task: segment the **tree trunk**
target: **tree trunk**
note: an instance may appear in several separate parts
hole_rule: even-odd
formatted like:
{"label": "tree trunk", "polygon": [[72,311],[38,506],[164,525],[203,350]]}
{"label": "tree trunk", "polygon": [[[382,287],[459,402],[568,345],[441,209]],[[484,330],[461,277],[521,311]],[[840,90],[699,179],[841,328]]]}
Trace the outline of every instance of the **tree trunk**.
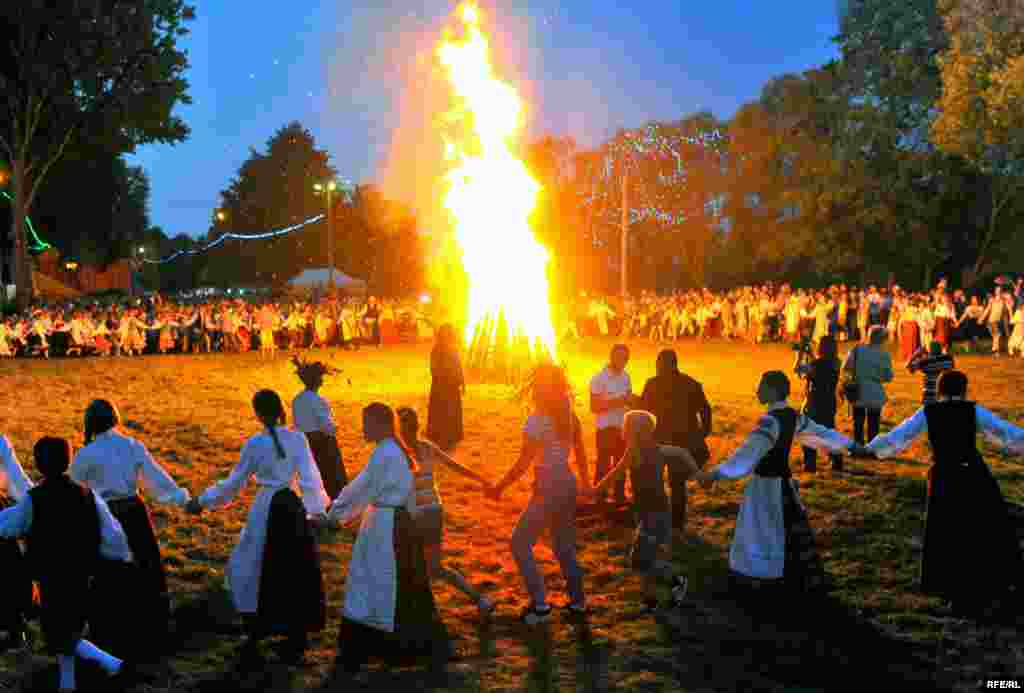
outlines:
{"label": "tree trunk", "polygon": [[23,310],[30,306],[34,299],[34,284],[32,274],[32,267],[26,244],[26,238],[24,230],[24,220],[28,211],[27,199],[29,184],[24,175],[26,166],[24,161],[16,159],[13,163],[13,175],[14,199],[12,205],[13,265],[13,278],[16,289],[16,301],[19,309]]}

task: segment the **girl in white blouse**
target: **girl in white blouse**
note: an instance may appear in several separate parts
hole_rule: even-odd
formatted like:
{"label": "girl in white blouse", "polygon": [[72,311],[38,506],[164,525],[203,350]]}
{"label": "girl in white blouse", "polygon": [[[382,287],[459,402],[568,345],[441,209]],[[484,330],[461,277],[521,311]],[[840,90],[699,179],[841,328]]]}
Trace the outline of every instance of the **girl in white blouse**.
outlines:
{"label": "girl in white blouse", "polygon": [[392,662],[418,656],[433,655],[437,658],[447,656],[447,634],[437,615],[424,556],[423,544],[412,518],[416,505],[414,480],[415,458],[399,435],[394,411],[384,403],[373,403],[363,410],[364,437],[377,446],[366,466],[342,491],[332,505],[326,523],[347,523],[362,519],[348,568],[342,623],[339,635],[340,671],[349,674],[357,673],[372,656]]}
{"label": "girl in white blouse", "polygon": [[[325,620],[325,599],[316,540],[307,515],[322,515],[330,502],[306,438],[302,433],[287,428],[285,411],[279,395],[270,390],[263,390],[255,394],[252,402],[255,413],[265,430],[250,438],[243,447],[240,461],[226,479],[212,486],[189,504],[189,513],[227,506],[253,480],[260,488],[225,572],[235,607],[245,618],[249,636],[246,646],[247,654],[266,636],[288,635],[283,656],[291,663],[299,663],[308,644],[308,633],[322,630]],[[301,502],[294,490],[301,489]]]}
{"label": "girl in white blouse", "polygon": [[94,626],[114,639],[106,643],[119,654],[130,657],[140,643],[130,632],[137,628],[144,629],[157,641],[166,634],[170,611],[168,588],[159,545],[147,507],[139,491],[140,487],[157,503],[183,507],[190,497],[153,458],[143,443],[118,431],[121,418],[115,404],[99,398],[90,404],[84,415],[85,446],[76,455],[68,475],[72,480],[90,488],[108,504],[111,512],[123,527],[134,555],[138,572],[118,577],[107,577],[130,597],[122,601],[120,610],[106,610],[104,622]]}

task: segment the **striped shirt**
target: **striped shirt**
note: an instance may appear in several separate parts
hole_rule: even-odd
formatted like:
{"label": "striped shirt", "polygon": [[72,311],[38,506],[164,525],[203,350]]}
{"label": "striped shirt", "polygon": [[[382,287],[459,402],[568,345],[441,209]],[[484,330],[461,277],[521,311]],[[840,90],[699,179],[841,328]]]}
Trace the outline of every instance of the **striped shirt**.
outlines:
{"label": "striped shirt", "polygon": [[921,371],[923,378],[923,387],[922,400],[924,404],[935,402],[937,398],[937,382],[941,373],[955,368],[953,357],[945,353],[935,356],[929,356],[916,360],[911,366],[911,371]]}
{"label": "striped shirt", "polygon": [[417,512],[431,509],[440,510],[442,506],[441,498],[436,486],[434,471],[436,456],[440,452],[434,444],[425,440],[418,440],[415,452],[417,456],[417,471],[414,476]]}

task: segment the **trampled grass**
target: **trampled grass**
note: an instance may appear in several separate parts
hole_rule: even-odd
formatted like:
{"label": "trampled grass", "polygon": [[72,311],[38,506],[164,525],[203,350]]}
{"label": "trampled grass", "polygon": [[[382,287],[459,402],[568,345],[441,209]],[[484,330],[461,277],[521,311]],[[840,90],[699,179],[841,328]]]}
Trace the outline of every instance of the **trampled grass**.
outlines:
{"label": "trampled grass", "polygon": [[[580,517],[579,543],[591,611],[586,626],[556,619],[547,627],[530,633],[514,619],[525,598],[507,543],[530,486],[525,479],[498,504],[486,501],[472,484],[441,471],[440,483],[447,510],[447,559],[501,602],[492,625],[478,626],[476,607],[440,583],[434,593],[458,651],[440,691],[584,691],[837,690],[887,682],[914,684],[924,690],[943,688],[975,689],[979,679],[1021,676],[1022,639],[1016,630],[979,628],[952,618],[942,603],[914,592],[918,555],[909,540],[920,533],[929,456],[923,440],[900,459],[886,462],[847,462],[849,473],[833,474],[823,459],[816,475],[796,473],[835,591],[827,602],[783,604],[789,617],[772,616],[735,600],[726,587],[727,551],[744,485],[723,482],[710,494],[691,486],[690,544],[674,546],[675,563],[691,577],[690,606],[670,619],[655,619],[639,612],[640,581],[624,568],[632,533],[630,518]],[[301,389],[285,356],[266,361],[250,355],[177,357],[0,362],[3,427],[27,467],[33,442],[44,433],[67,436],[80,446],[82,412],[91,398],[106,397],[118,402],[131,434],[140,438],[180,483],[197,493],[229,473],[246,438],[259,430],[248,404],[256,389],[273,387],[288,401]],[[177,510],[151,505],[171,579],[179,635],[164,664],[151,668],[138,691],[307,691],[336,689],[329,681],[352,534],[343,531],[327,535],[322,546],[330,612],[328,628],[313,645],[309,667],[293,671],[282,666],[268,648],[262,666],[240,665],[236,657],[242,634],[222,587],[224,566],[246,517],[253,488],[230,508],[193,518]],[[326,353],[345,372],[324,387],[341,427],[340,440],[350,476],[357,472],[369,454],[359,432],[359,409],[373,400],[416,406],[424,420],[429,385],[428,346]],[[792,353],[783,347],[687,342],[677,345],[682,369],[702,381],[714,407],[713,460],[719,460],[738,445],[760,412],[753,393],[762,370],[791,367]],[[524,412],[503,387],[471,385],[465,401],[466,437],[457,458],[495,480],[515,461]],[[961,356],[976,399],[1015,423],[1024,415],[1024,361]],[[597,341],[565,347],[593,464],[593,420],[586,407],[588,379],[603,366],[609,343]],[[47,690],[54,684],[49,662],[37,649],[36,655],[8,654],[0,658],[0,676],[14,688]],[[914,411],[919,401],[919,379],[902,371],[893,386],[882,424],[884,430]],[[372,667],[356,684],[377,690],[421,690],[429,684],[423,670],[384,671]],[[1009,499],[1024,501],[1020,462],[987,448],[987,457]],[[655,345],[636,342],[629,370],[638,391],[654,369]],[[542,544],[537,551],[555,602],[562,584],[551,552]],[[838,424],[849,432],[848,414]]]}

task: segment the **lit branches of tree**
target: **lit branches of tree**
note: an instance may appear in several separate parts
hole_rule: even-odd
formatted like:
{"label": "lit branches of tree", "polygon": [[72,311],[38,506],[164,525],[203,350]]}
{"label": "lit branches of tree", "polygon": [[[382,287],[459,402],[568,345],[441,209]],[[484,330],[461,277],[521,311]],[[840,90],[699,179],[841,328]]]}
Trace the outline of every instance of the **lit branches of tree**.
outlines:
{"label": "lit branches of tree", "polygon": [[187,55],[177,47],[177,41],[187,33],[185,23],[194,18],[194,10],[182,0],[63,0],[59,3],[36,0],[21,0],[0,6],[0,131],[0,150],[10,163],[14,201],[11,228],[14,251],[14,274],[19,304],[26,305],[32,300],[32,271],[20,225],[49,171],[76,142],[102,142],[111,152],[125,152],[147,142],[173,143],[186,139],[189,130],[183,121],[171,113],[178,103],[190,103],[184,73],[188,66]]}
{"label": "lit branches of tree", "polygon": [[[689,241],[686,256],[696,283],[703,283],[704,253],[713,233],[714,222],[708,219],[714,216],[708,191],[713,189],[706,179],[720,169],[725,140],[719,125],[710,114],[699,114],[672,124],[652,123],[640,129],[622,131],[599,149],[596,156],[582,157],[580,162],[584,168],[580,172],[586,182],[581,189],[584,204],[590,208],[592,232],[598,245],[608,246],[613,242],[614,234],[596,233],[593,223],[601,224],[607,232],[616,228],[621,235],[624,226],[653,224],[659,237],[664,230],[689,232],[683,238]],[[622,211],[624,201],[626,206],[625,219]]]}
{"label": "lit branches of tree", "polygon": [[935,144],[947,152],[964,157],[989,177],[988,186],[989,204],[988,217],[973,270],[975,278],[990,268],[997,247],[1017,233],[1015,215],[1021,212],[1021,194],[1024,190],[1024,4],[1018,0],[959,0],[945,3],[945,20],[950,42],[949,47],[940,58],[942,93],[938,103],[938,115],[930,129]]}

